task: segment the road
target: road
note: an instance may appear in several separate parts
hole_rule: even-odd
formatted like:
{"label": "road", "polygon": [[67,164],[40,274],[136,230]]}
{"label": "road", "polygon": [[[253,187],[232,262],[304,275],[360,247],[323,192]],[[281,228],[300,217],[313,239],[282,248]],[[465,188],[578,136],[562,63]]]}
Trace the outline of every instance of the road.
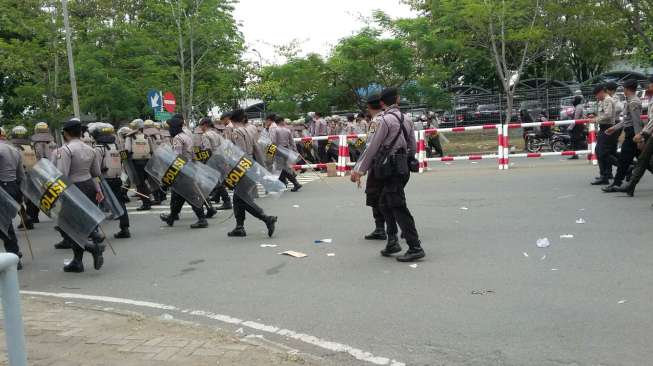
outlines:
{"label": "road", "polygon": [[[492,163],[439,165],[430,173],[412,176],[408,191],[409,201],[428,257],[415,268],[377,255],[384,243],[364,241],[361,237],[372,229],[371,213],[360,190],[343,178],[324,178],[308,183],[300,193],[288,193],[278,199],[264,198],[259,201],[268,212],[279,216],[278,232],[272,240],[265,236],[263,224],[248,216],[248,238],[231,240],[225,236],[234,223],[225,212],[211,222],[210,229],[194,231],[187,228],[194,218],[188,212],[174,228],[163,227],[156,213],[133,216],[133,240],[112,242],[118,251],[117,258],[107,252],[105,267],[96,273],[87,257],[87,273],[79,275],[61,273],[62,262],[72,254],[68,251],[56,251],[51,246],[58,238],[49,223],[39,224],[31,234],[37,260],[27,260],[20,279],[23,290],[97,295],[170,304],[179,309],[173,316],[247,333],[258,334],[341,365],[397,364],[416,365],[512,365],[516,366],[603,365],[649,365],[653,323],[650,309],[653,280],[653,242],[649,239],[653,197],[653,180],[645,178],[635,198],[603,193],[588,184],[598,170],[582,161],[571,162],[554,160],[514,160],[515,166],[509,172],[499,172]],[[276,254],[284,250],[297,250],[309,255],[301,260]],[[277,328],[294,330],[304,335],[281,336]],[[549,248],[537,248],[537,239],[547,237],[551,244]],[[332,244],[314,244],[314,239],[333,238]],[[349,353],[333,352],[345,344]],[[105,230],[113,232],[117,224],[109,223]],[[140,309],[160,315],[160,309]],[[275,248],[259,246],[264,243],[279,245]]]}

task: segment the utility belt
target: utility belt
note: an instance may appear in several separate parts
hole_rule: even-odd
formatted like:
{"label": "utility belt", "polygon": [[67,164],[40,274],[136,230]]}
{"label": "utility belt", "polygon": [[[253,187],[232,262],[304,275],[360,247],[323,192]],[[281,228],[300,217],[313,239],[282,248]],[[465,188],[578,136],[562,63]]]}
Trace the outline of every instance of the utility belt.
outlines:
{"label": "utility belt", "polygon": [[405,149],[400,149],[391,154],[389,147],[382,147],[377,154],[374,160],[373,167],[372,167],[374,176],[380,180],[385,180],[394,176],[402,176],[409,175],[410,171],[408,163],[408,157]]}

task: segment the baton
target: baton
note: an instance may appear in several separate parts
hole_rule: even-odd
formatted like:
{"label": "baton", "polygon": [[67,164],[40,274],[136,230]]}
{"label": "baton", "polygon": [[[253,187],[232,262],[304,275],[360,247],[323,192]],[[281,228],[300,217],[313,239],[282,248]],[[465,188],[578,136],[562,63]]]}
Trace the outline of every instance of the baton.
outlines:
{"label": "baton", "polygon": [[19,211],[19,213],[23,227],[23,231],[27,242],[28,242],[28,246],[30,253],[31,259],[34,260],[34,256],[32,246],[32,244],[27,232],[26,221],[23,215],[23,212]]}
{"label": "baton", "polygon": [[135,194],[144,198],[150,199],[150,197],[143,194],[134,189],[129,188],[125,186],[121,186],[122,189],[126,189],[128,191],[135,193]]}
{"label": "baton", "polygon": [[98,227],[102,233],[105,237],[105,240],[110,248],[114,255],[115,256],[117,256],[117,254],[108,238],[106,234],[102,228],[101,225],[98,225]]}

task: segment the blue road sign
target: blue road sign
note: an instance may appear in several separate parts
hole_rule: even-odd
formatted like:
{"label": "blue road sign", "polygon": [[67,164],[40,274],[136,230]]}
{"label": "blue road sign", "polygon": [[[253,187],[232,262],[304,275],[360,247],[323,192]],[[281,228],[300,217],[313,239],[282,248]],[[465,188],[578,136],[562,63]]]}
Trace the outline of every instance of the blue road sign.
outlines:
{"label": "blue road sign", "polygon": [[160,110],[162,107],[162,96],[160,92],[155,90],[150,90],[147,95],[147,100],[150,107],[156,110]]}

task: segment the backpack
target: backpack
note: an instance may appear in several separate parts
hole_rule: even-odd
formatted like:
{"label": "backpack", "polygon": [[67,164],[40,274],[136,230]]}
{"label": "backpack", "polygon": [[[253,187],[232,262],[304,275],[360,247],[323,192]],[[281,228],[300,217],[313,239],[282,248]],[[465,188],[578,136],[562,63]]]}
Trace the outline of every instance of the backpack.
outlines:
{"label": "backpack", "polygon": [[133,139],[132,144],[132,159],[137,160],[146,160],[150,158],[151,154],[151,149],[149,141],[143,133],[137,133],[131,138]]}
{"label": "backpack", "polygon": [[120,152],[115,144],[109,145],[101,145],[102,153],[101,170],[106,178],[116,178],[120,177],[122,173],[121,156]]}
{"label": "backpack", "polygon": [[19,145],[20,147],[19,149],[21,154],[22,160],[23,165],[26,170],[30,170],[37,162],[37,158],[36,153],[34,149],[31,145]]}

